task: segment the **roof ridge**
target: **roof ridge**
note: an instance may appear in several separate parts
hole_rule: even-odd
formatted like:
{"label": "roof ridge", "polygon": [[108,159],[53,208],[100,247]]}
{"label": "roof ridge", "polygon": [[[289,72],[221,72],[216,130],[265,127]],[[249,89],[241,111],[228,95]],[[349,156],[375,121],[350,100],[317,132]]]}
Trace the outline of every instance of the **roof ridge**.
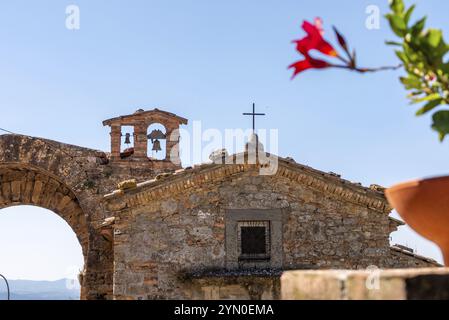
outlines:
{"label": "roof ridge", "polygon": [[137,111],[131,114],[123,115],[104,120],[103,122],[103,126],[109,125],[112,122],[126,119],[135,117],[144,116],[148,114],[155,113],[160,113],[165,115],[171,117],[178,119],[180,123],[185,124],[187,124],[188,120],[188,119],[182,117],[170,112],[156,108],[152,108],[154,109],[148,110],[138,109]]}

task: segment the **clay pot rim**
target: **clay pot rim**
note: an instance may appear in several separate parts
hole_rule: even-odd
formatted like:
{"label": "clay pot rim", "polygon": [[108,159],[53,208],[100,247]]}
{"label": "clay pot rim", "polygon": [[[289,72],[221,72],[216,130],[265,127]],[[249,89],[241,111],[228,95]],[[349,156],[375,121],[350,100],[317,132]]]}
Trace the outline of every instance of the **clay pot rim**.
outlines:
{"label": "clay pot rim", "polygon": [[414,180],[408,181],[394,185],[391,187],[386,190],[390,192],[410,188],[414,188],[423,184],[432,183],[438,181],[440,181],[449,180],[449,175],[445,175],[443,176],[438,176],[420,179],[416,179]]}

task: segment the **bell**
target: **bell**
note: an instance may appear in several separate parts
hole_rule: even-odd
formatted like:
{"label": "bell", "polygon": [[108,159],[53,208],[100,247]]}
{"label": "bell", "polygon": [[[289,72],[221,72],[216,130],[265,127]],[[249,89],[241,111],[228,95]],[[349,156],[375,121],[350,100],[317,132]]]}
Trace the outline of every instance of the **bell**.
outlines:
{"label": "bell", "polygon": [[130,133],[126,133],[125,136],[125,142],[123,143],[127,144],[130,144],[131,143],[130,138]]}
{"label": "bell", "polygon": [[166,137],[164,133],[161,130],[157,129],[158,130],[154,130],[149,134],[147,135],[148,139],[152,140],[150,141],[153,142],[155,140],[161,139],[165,139]]}
{"label": "bell", "polygon": [[162,150],[161,148],[160,141],[156,139],[153,144],[153,146],[152,151],[156,151],[157,152]]}

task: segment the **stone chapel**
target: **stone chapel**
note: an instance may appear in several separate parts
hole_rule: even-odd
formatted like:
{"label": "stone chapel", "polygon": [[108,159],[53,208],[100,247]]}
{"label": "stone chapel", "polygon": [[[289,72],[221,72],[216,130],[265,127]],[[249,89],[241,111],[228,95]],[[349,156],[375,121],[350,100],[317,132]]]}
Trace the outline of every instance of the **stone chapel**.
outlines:
{"label": "stone chapel", "polygon": [[[179,128],[189,122],[185,118],[157,109],[146,111],[139,109],[135,113],[106,120],[102,124],[110,128],[111,150],[107,153],[39,138],[17,135],[0,135],[0,208],[22,204],[30,204],[50,209],[67,221],[77,235],[83,250],[86,265],[80,276],[83,299],[280,299],[280,277],[285,270],[306,269],[360,269],[374,266],[381,268],[438,267],[435,261],[418,255],[406,247],[390,244],[390,234],[404,223],[389,216],[392,209],[386,201],[383,188],[375,184],[368,187],[345,180],[335,173],[323,172],[275,155],[277,167],[272,175],[260,175],[260,169],[268,165],[259,155],[266,155],[256,136],[252,136],[245,150],[231,156],[224,150],[211,154],[211,162],[188,167],[182,167],[179,155]],[[258,150],[254,161],[250,161],[252,145]]]}

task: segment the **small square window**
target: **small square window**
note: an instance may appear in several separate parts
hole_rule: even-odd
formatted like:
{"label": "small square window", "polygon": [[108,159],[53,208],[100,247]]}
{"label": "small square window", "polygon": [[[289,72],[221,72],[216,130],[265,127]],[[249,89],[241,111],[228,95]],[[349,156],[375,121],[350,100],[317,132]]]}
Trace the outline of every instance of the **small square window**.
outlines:
{"label": "small square window", "polygon": [[239,252],[239,260],[268,260],[270,257],[270,221],[245,221],[243,222],[238,222],[238,230]]}
{"label": "small square window", "polygon": [[279,269],[283,267],[283,222],[285,215],[283,209],[227,209],[225,215],[226,267],[228,270],[239,269],[264,269],[266,268]]}

